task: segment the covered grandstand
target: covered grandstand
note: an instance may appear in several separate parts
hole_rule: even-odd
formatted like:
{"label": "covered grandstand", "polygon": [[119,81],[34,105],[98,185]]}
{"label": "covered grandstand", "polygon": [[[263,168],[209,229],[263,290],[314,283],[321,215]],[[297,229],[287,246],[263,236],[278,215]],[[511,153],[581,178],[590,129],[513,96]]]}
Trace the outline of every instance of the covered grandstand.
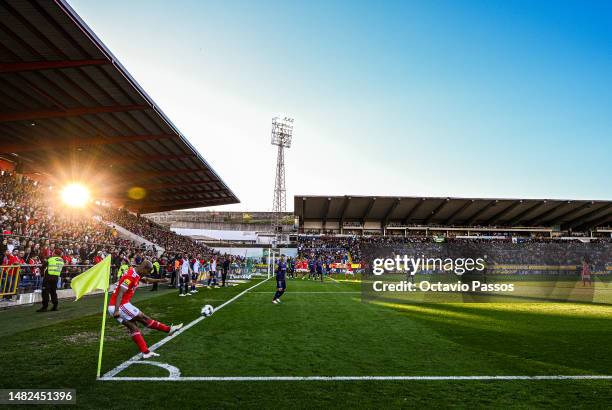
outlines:
{"label": "covered grandstand", "polygon": [[0,4],[0,168],[58,185],[74,179],[86,183],[94,190],[94,196],[137,213],[145,213],[237,203],[237,197],[93,32],[64,0],[44,2],[17,0]]}
{"label": "covered grandstand", "polygon": [[396,234],[405,234],[410,231],[425,232],[440,230],[445,231],[463,231],[467,233],[481,231],[490,231],[539,232],[551,236],[565,232],[579,232],[594,231],[609,234],[612,230],[607,228],[612,221],[612,201],[588,200],[466,198],[432,197],[345,196],[294,196],[294,212],[299,221],[300,232]]}
{"label": "covered grandstand", "polygon": [[[111,281],[115,280],[120,264],[136,265],[145,259],[160,262],[159,275],[171,276],[176,262],[184,255],[203,260],[225,258],[223,254],[143,218],[137,214],[238,203],[237,197],[150,97],[66,2],[62,0],[44,1],[15,0],[0,3],[0,259],[1,298],[0,307],[20,303],[33,303],[39,300],[44,263],[53,255],[60,255],[66,264],[60,279],[60,298],[71,296],[70,283],[73,277],[107,257],[111,258]],[[88,190],[91,196],[79,207],[59,195],[72,185]]]}

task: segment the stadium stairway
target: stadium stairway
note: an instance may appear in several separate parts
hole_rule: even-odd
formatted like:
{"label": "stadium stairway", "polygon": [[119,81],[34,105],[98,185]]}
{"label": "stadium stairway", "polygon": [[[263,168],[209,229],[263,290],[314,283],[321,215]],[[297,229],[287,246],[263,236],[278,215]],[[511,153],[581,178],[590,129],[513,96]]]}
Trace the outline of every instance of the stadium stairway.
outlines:
{"label": "stadium stairway", "polygon": [[125,238],[132,240],[139,244],[143,244],[144,243],[147,247],[151,247],[155,246],[157,250],[157,257],[161,256],[165,251],[165,249],[159,245],[152,242],[136,234],[113,222],[103,221],[104,223],[118,232],[118,234]]}

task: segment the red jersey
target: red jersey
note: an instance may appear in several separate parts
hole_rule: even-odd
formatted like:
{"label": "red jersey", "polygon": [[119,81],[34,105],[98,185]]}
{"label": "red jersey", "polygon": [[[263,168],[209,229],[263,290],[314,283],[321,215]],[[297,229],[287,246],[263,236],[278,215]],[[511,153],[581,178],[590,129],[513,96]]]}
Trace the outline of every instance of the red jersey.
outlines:
{"label": "red jersey", "polygon": [[583,263],[583,265],[581,275],[583,278],[588,277],[590,277],[590,268],[588,264],[587,263]]}
{"label": "red jersey", "polygon": [[7,256],[5,255],[2,260],[2,275],[3,275],[9,270],[10,260],[10,256]]}
{"label": "red jersey", "polygon": [[122,288],[126,290],[119,305],[123,305],[129,303],[137,288],[139,283],[140,277],[134,268],[129,268],[127,272],[121,277],[111,297],[110,302],[110,306],[114,306],[116,303],[116,298],[119,292],[119,289]]}
{"label": "red jersey", "polygon": [[[12,265],[19,265],[21,264],[21,260],[18,256],[12,255],[11,256],[9,259],[9,264]],[[13,276],[17,274],[19,270],[19,268],[17,267],[13,267],[9,269],[8,274],[9,275]]]}

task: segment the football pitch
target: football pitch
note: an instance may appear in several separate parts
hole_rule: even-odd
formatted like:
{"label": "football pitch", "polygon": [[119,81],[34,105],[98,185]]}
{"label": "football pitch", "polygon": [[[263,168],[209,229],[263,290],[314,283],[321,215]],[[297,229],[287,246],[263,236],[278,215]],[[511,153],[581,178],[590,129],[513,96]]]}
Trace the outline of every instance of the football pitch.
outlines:
{"label": "football pitch", "polygon": [[[158,294],[140,288],[133,302],[146,313],[165,322],[190,324],[184,331],[172,337],[145,328],[145,339],[161,356],[153,360],[131,360],[137,351],[122,327],[112,320],[107,321],[102,381],[95,378],[101,304],[101,297],[91,297],[76,303],[63,301],[60,311],[36,315],[31,307],[0,311],[0,358],[11,377],[0,377],[1,388],[76,388],[78,407],[109,408],[182,406],[190,409],[196,402],[207,407],[275,407],[286,406],[315,407],[448,406],[461,407],[596,407],[612,400],[612,367],[612,307],[604,305],[565,303],[396,304],[389,302],[362,303],[360,282],[335,277],[322,282],[296,279],[290,280],[281,305],[271,304],[275,281],[253,280],[225,289],[204,289],[190,298],[178,298],[176,292],[164,291]],[[223,307],[206,319],[198,314],[205,303]]]}

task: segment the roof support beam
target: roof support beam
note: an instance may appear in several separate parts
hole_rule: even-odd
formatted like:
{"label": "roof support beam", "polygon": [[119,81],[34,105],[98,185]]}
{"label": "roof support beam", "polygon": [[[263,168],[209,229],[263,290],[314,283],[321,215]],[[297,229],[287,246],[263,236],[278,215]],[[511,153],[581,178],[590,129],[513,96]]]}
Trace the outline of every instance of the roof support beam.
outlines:
{"label": "roof support beam", "polygon": [[[179,200],[157,201],[153,203],[146,203],[142,205],[149,205],[148,208],[153,208],[161,206],[183,205],[190,204],[203,204],[202,207],[207,205],[203,205],[207,203],[215,203],[219,202],[226,201],[231,198],[216,198],[212,199],[189,199]],[[133,204],[138,204],[138,202],[133,202]],[[146,206],[141,209],[147,208]]]}
{"label": "roof support beam", "polygon": [[506,215],[523,203],[523,200],[517,200],[512,203],[507,207],[503,209],[499,212],[495,214],[486,221],[485,220],[484,225],[492,225],[490,224],[496,221],[499,221],[500,218]]}
{"label": "roof support beam", "polygon": [[306,206],[307,200],[306,202],[306,197],[303,197],[302,200],[302,210],[299,223],[300,223],[300,227],[303,227],[306,213]]}
{"label": "roof support beam", "polygon": [[521,222],[524,217],[528,215],[533,211],[539,208],[548,202],[544,200],[540,201],[524,210],[517,215],[510,221],[508,222],[508,226],[516,225],[516,223]]}
{"label": "roof support beam", "polygon": [[562,221],[569,216],[572,215],[576,214],[582,211],[587,208],[591,207],[594,203],[593,201],[589,201],[574,209],[568,211],[558,216],[552,220],[547,223],[549,225],[555,225]]}
{"label": "roof support beam", "polygon": [[609,210],[612,209],[612,203],[609,204],[594,210],[578,218],[567,225],[567,229],[572,229],[581,225],[585,225],[593,219],[598,217],[609,216]]}
{"label": "roof support beam", "polygon": [[104,160],[104,164],[109,165],[120,165],[131,164],[137,161],[163,161],[179,159],[187,158],[196,156],[193,154],[183,154],[179,155],[143,155],[120,157],[115,157],[109,158]]}
{"label": "roof support beam", "polygon": [[531,225],[532,226],[538,224],[545,219],[556,212],[557,210],[566,205],[571,203],[571,201],[563,201],[558,204],[554,206],[550,209],[537,216],[526,222],[527,225]]}
{"label": "roof support beam", "polygon": [[444,225],[447,225],[453,222],[457,216],[463,212],[465,210],[471,205],[475,202],[472,198],[471,200],[467,200],[466,203],[459,208],[455,211],[444,221]]}
{"label": "roof support beam", "polygon": [[342,232],[344,219],[344,215],[349,203],[351,199],[351,197],[350,196],[346,196],[345,195],[344,200],[340,213],[339,218],[339,226],[340,232]]}
{"label": "roof support beam", "polygon": [[474,213],[466,222],[466,226],[471,226],[477,219],[480,216],[489,209],[494,206],[498,203],[498,200],[493,200],[479,210]]}
{"label": "roof support beam", "polygon": [[[160,183],[153,183],[149,184],[145,183],[141,185],[138,185],[150,191],[160,191],[169,189],[174,188],[178,189],[182,188],[180,183],[174,182],[164,182]],[[216,181],[206,180],[198,180],[194,181],[189,181],[189,186],[184,189],[191,189],[192,186],[197,185],[216,184]],[[123,186],[130,186],[136,185],[128,181],[124,181]]]}
{"label": "roof support beam", "polygon": [[[64,162],[74,168],[101,169],[115,166],[120,167],[126,165],[139,165],[139,162],[147,161],[148,162],[157,161],[163,161],[193,157],[193,154],[171,155],[146,155],[124,156],[104,156],[103,159],[99,156],[93,156],[88,153],[82,153],[85,155],[74,158],[67,158]],[[51,156],[44,160],[49,163],[53,157]]]}
{"label": "roof support beam", "polygon": [[376,201],[376,197],[373,197],[369,203],[361,219],[362,225],[366,223],[365,222],[366,219],[369,215]]}
{"label": "roof support beam", "polygon": [[39,88],[39,87],[32,83],[26,80],[23,80],[26,85],[32,90],[45,99],[45,100],[61,110],[65,110],[67,109],[65,105],[45,91]]}
{"label": "roof support beam", "polygon": [[205,200],[207,199],[196,200],[192,199],[188,200],[184,200],[161,202],[141,204],[131,203],[126,203],[126,207],[131,209],[135,209],[142,213],[153,212],[157,211],[161,208],[177,206],[192,205],[195,207],[203,207],[227,203],[231,203],[231,198],[220,198],[216,199]]}
{"label": "roof support beam", "polygon": [[[148,189],[149,191],[156,192],[160,191],[162,195],[185,195],[189,193],[194,193],[217,192],[222,192],[227,191],[223,188],[207,188],[199,190],[194,191],[192,186],[197,184],[188,183],[188,186],[181,186],[181,183],[173,183],[167,184],[172,186],[170,187],[177,189],[170,192],[165,192],[165,189]],[[145,189],[147,189],[147,185],[144,185]]]}
{"label": "roof support beam", "polygon": [[450,202],[450,198],[447,198],[441,202],[431,213],[431,214],[426,217],[423,222],[426,226],[434,216],[437,214]]}
{"label": "roof support beam", "polygon": [[328,197],[325,203],[323,215],[323,221],[322,226],[324,230],[326,227],[327,219],[331,201],[331,197]]}
{"label": "roof support beam", "polygon": [[53,69],[71,68],[75,67],[94,66],[111,64],[110,60],[102,59],[88,59],[86,60],[71,60],[49,61],[24,62],[14,63],[0,63],[0,73],[8,73],[29,71],[33,71]]}
{"label": "roof support beam", "polygon": [[[161,201],[173,199],[182,200],[186,200],[186,198],[178,198],[180,196],[186,196],[201,195],[225,192],[225,189],[204,189],[200,190],[186,190],[175,192],[170,192],[153,195],[147,195],[141,200],[131,200],[127,197],[123,197],[117,196],[104,198],[111,201],[127,202],[132,203],[139,203],[155,201]],[[187,198],[193,200],[209,200],[218,199],[220,198]]]}
{"label": "roof support beam", "polygon": [[608,221],[612,221],[612,213],[607,213],[607,214],[601,217],[594,220],[592,220],[581,225],[577,225],[580,226],[584,230],[593,228],[608,222]]}
{"label": "roof support beam", "polygon": [[48,150],[57,150],[70,147],[77,148],[102,145],[109,145],[127,142],[143,141],[163,139],[174,138],[179,138],[179,135],[167,134],[159,135],[143,135],[121,136],[108,137],[100,136],[85,139],[67,138],[63,138],[59,139],[51,138],[33,140],[26,143],[22,142],[8,145],[0,146],[1,153],[18,153]]}
{"label": "roof support beam", "polygon": [[[148,200],[165,200],[175,198],[178,196],[186,196],[199,195],[213,193],[225,192],[225,189],[204,189],[202,190],[191,190],[176,192],[164,193],[166,194],[153,196]],[[218,198],[205,198],[202,200],[207,200],[218,199]],[[193,198],[194,200],[199,198]]]}
{"label": "roof support beam", "polygon": [[8,112],[0,113],[0,123],[7,122],[32,120],[50,118],[58,118],[79,116],[103,113],[107,113],[133,111],[145,110],[151,108],[147,105],[116,105],[114,106],[82,107],[78,108],[72,108],[64,110],[42,110],[15,112]]}
{"label": "roof support beam", "polygon": [[406,215],[403,220],[403,225],[407,225],[409,220],[422,205],[426,202],[427,198],[421,198],[409,211]]}
{"label": "roof support beam", "polygon": [[381,227],[384,229],[387,225],[389,218],[398,206],[399,206],[401,202],[401,198],[397,198],[390,207],[387,211],[382,219]]}
{"label": "roof support beam", "polygon": [[[180,175],[184,175],[196,173],[201,172],[206,172],[206,170],[200,169],[196,169],[186,168],[184,169],[169,170],[157,171],[146,171],[142,172],[132,173],[129,176],[132,181],[137,180],[144,180],[159,177]],[[178,181],[174,185],[189,184],[188,180],[184,182]]]}

